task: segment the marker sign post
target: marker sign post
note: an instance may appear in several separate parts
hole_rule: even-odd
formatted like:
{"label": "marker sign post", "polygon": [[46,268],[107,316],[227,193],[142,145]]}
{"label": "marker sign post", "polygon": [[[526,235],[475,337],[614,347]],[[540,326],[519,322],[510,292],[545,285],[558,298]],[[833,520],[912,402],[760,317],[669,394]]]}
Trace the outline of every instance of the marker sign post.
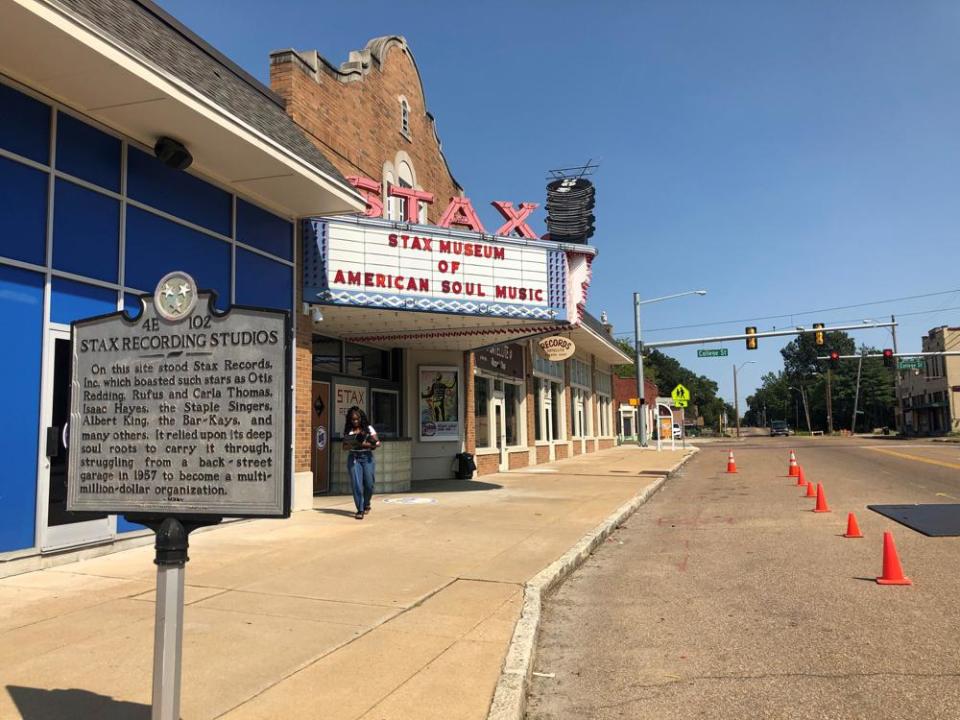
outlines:
{"label": "marker sign post", "polygon": [[214,309],[214,294],[198,290],[190,275],[177,271],[162,278],[152,296],[141,296],[142,314],[135,320],[120,312],[72,323],[72,376],[67,511],[120,513],[156,532],[157,589],[152,720],[179,720],[184,576],[189,533],[198,527],[219,523],[223,517],[288,517],[290,512],[289,319],[287,312],[235,305],[225,314]]}

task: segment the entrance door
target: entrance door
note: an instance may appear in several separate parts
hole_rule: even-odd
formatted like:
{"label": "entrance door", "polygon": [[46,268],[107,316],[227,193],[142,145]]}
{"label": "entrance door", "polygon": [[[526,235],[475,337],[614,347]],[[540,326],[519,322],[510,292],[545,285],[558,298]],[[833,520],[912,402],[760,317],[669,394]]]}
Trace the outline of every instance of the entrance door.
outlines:
{"label": "entrance door", "polygon": [[[115,517],[97,513],[70,513],[66,511],[68,451],[70,440],[80,441],[80,430],[69,428],[71,380],[71,343],[69,331],[50,329],[48,339],[42,401],[42,429],[38,484],[40,541],[43,552],[107,540],[114,536],[116,527]],[[101,456],[109,457],[109,440],[101,443]]]}
{"label": "entrance door", "polygon": [[575,421],[576,425],[575,430],[575,435],[579,438],[581,454],[586,453],[586,427],[585,404],[583,391],[576,390],[575,393]]}
{"label": "entrance door", "polygon": [[313,478],[313,494],[320,494],[329,492],[330,488],[329,475],[329,447],[330,439],[334,433],[334,429],[329,426],[330,410],[330,382],[314,382],[312,386],[312,396],[311,400],[312,414],[312,447],[311,451]]}
{"label": "entrance door", "polygon": [[493,425],[494,437],[499,458],[498,466],[500,471],[505,471],[509,469],[506,436],[506,429],[504,411],[504,400],[502,392],[494,395],[492,402],[493,414]]}
{"label": "entrance door", "polygon": [[549,444],[549,453],[548,460],[552,462],[556,459],[554,443],[556,429],[554,425],[554,418],[553,401],[550,381],[540,380],[540,389],[544,411],[544,436]]}

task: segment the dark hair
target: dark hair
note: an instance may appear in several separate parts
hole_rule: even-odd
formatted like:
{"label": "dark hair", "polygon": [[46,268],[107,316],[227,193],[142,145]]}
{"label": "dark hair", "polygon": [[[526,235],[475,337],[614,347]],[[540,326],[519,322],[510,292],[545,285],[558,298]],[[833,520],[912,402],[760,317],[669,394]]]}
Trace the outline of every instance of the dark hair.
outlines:
{"label": "dark hair", "polygon": [[359,425],[362,432],[366,433],[370,424],[367,416],[363,410],[357,406],[352,406],[347,411],[345,417],[345,424],[343,434],[344,436],[348,435],[353,428],[350,419],[353,413],[356,412],[359,416],[360,421]]}

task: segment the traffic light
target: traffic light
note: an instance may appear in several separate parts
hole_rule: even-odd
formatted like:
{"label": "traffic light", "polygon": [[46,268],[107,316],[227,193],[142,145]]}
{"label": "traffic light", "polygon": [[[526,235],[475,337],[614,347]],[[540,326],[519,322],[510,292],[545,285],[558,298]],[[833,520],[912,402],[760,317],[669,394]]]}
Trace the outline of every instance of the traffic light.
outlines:
{"label": "traffic light", "polygon": [[814,323],[813,327],[815,331],[815,346],[823,346],[825,343],[825,332],[821,329],[825,328],[823,323]]}
{"label": "traffic light", "polygon": [[838,351],[831,351],[829,354],[829,361],[831,369],[836,369],[839,367],[839,363],[840,355]]}
{"label": "traffic light", "polygon": [[884,367],[891,368],[895,366],[893,350],[888,348],[882,351]]}
{"label": "traffic light", "polygon": [[[756,350],[758,346],[758,341],[756,337],[748,337],[745,341],[747,350]],[[754,326],[749,326],[745,328],[745,334],[750,335],[756,335],[758,329]]]}

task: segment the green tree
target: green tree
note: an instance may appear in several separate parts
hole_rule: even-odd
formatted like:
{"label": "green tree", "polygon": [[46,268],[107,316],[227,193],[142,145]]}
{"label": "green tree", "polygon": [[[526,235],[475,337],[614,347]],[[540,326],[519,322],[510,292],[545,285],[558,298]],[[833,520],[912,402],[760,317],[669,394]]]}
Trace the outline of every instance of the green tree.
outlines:
{"label": "green tree", "polygon": [[843,331],[826,332],[825,346],[816,346],[813,333],[800,335],[780,350],[784,361],[784,373],[790,385],[797,387],[803,401],[807,424],[813,429],[826,429],[826,387],[824,373],[828,370],[826,361],[817,360],[818,356],[828,355],[832,350],[844,354],[852,354],[855,350],[855,342]]}

